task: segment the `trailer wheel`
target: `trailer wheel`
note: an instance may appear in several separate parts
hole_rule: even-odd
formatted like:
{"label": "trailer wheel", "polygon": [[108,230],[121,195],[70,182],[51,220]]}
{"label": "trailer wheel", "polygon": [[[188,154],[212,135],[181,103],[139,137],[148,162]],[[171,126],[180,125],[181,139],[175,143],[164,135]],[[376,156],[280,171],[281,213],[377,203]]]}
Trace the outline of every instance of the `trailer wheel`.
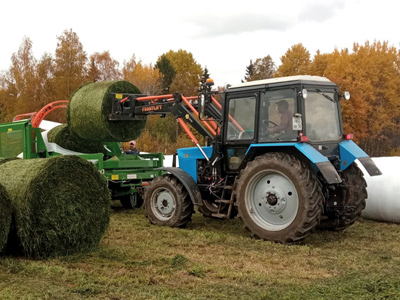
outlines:
{"label": "trailer wheel", "polygon": [[139,208],[141,207],[143,203],[143,198],[137,193],[133,193],[135,194],[130,194],[122,196],[120,200],[121,205],[125,208],[128,209]]}
{"label": "trailer wheel", "polygon": [[303,239],[312,232],[319,222],[322,210],[323,196],[320,186],[315,176],[308,167],[295,157],[284,153],[268,153],[254,159],[241,171],[237,187],[237,202],[239,215],[245,226],[251,233],[253,237],[282,243],[294,243]]}
{"label": "trailer wheel", "polygon": [[344,205],[352,209],[347,212],[339,215],[335,214],[330,215],[322,217],[319,229],[331,230],[336,231],[341,231],[347,228],[356,222],[356,220],[360,218],[362,211],[366,206],[367,190],[367,184],[365,180],[362,172],[355,163],[354,163],[342,172],[342,177],[343,181],[347,186],[348,188],[345,193]]}
{"label": "trailer wheel", "polygon": [[184,186],[172,175],[163,175],[165,176],[158,177],[151,181],[148,187],[146,187],[144,196],[146,216],[152,224],[173,227],[185,227],[190,220],[193,213],[193,204]]}

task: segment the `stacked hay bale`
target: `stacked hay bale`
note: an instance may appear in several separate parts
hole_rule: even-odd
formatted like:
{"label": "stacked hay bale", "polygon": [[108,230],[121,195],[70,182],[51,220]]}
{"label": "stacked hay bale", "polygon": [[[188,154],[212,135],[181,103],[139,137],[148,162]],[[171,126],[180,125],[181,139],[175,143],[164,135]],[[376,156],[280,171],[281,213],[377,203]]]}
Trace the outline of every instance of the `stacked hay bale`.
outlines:
{"label": "stacked hay bale", "polygon": [[67,118],[68,124],[58,126],[49,131],[47,135],[48,141],[55,143],[64,148],[72,151],[84,153],[100,153],[107,154],[107,151],[104,147],[103,142],[119,142],[131,140],[137,138],[141,133],[145,126],[146,121],[109,121],[108,117],[111,111],[112,106],[112,102],[109,97],[111,93],[129,93],[140,94],[139,88],[126,81],[104,81],[84,84],[76,90],[70,98],[67,111]]}
{"label": "stacked hay bale", "polygon": [[15,160],[0,164],[0,182],[6,190],[11,201],[13,223],[6,252],[13,253],[20,253],[37,258],[42,258],[65,255],[73,253],[90,251],[97,247],[99,242],[108,226],[110,211],[110,195],[105,178],[100,173],[93,164],[77,156],[66,155],[45,159]]}
{"label": "stacked hay bale", "polygon": [[135,139],[138,137],[144,128],[146,121],[109,121],[108,117],[111,111],[112,106],[112,102],[109,97],[111,93],[131,93],[138,94],[141,92],[134,85],[126,81],[105,81],[85,84],[75,91],[70,99],[67,111],[67,115],[68,125],[72,133],[83,140],[98,142],[111,142],[115,141],[120,142]]}
{"label": "stacked hay bale", "polygon": [[106,150],[101,142],[92,142],[81,139],[74,135],[70,130],[67,124],[63,124],[53,128],[48,132],[47,137],[48,141],[56,144],[66,149],[77,152],[84,153],[100,153],[107,154]]}
{"label": "stacked hay bale", "polygon": [[[111,199],[106,180],[94,166],[93,164],[78,156],[65,155],[46,159],[17,160],[13,159],[0,160],[0,252],[6,243],[6,252],[14,254],[23,254],[36,258],[45,258],[89,251],[97,247],[109,223],[110,207]],[[61,125],[48,132],[48,140],[68,150],[85,153],[105,153],[103,142],[120,142],[137,138],[145,127],[145,121],[109,121],[107,116],[111,113],[112,101],[109,97],[111,93],[141,93],[134,85],[125,81],[107,81],[85,84],[75,91],[70,100],[67,112],[68,125]]]}

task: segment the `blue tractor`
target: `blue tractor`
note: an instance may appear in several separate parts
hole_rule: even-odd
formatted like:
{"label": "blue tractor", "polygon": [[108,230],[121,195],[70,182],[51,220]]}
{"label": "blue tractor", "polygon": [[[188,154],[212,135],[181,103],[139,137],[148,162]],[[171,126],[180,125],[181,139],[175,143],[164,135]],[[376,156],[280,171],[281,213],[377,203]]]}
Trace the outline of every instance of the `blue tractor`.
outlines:
{"label": "blue tractor", "polygon": [[218,218],[240,218],[253,237],[283,243],[295,243],[301,241],[317,227],[337,231],[344,230],[356,221],[365,207],[367,195],[366,182],[357,164],[361,162],[371,177],[382,174],[369,156],[351,140],[353,135],[343,133],[340,98],[350,98],[348,93],[341,94],[337,85],[326,78],[304,75],[260,80],[229,86],[222,95],[210,91],[210,84],[193,100],[189,100],[182,95],[176,94],[163,98],[145,97],[126,95],[130,100],[123,105],[114,105],[112,116],[138,119],[150,114],[173,113],[186,131],[190,134],[187,122],[205,138],[206,146],[200,146],[194,135],[190,135],[197,147],[178,149],[179,167],[163,167],[163,175],[152,180],[144,191],[145,208],[148,219],[154,224],[175,227],[184,227],[191,219],[195,205],[204,216]]}

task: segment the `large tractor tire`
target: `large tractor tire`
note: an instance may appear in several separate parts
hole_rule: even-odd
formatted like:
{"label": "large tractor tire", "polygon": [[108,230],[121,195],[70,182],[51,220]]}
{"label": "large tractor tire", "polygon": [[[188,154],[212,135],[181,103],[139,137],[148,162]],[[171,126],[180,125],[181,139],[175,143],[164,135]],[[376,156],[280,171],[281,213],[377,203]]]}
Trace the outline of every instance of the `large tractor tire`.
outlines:
{"label": "large tractor tire", "polygon": [[[341,231],[347,228],[356,222],[356,220],[360,218],[362,211],[366,206],[367,190],[367,185],[362,172],[355,163],[354,163],[342,172],[342,181],[346,184],[347,188],[344,194],[345,198],[343,204],[348,207],[353,208],[344,215],[331,214],[333,215],[322,216],[320,226],[317,228],[322,229],[336,231]],[[339,189],[338,193],[343,193]]]}
{"label": "large tractor tire", "polygon": [[323,196],[319,183],[310,169],[295,157],[284,153],[267,153],[254,159],[241,171],[237,187],[237,201],[239,216],[253,237],[281,243],[295,243],[300,241],[310,234],[319,223],[322,210]]}
{"label": "large tractor tire", "polygon": [[157,225],[173,227],[185,227],[190,220],[193,213],[193,204],[184,186],[172,175],[165,175],[156,178],[150,182],[149,186],[145,188],[144,198],[146,215],[150,222]]}

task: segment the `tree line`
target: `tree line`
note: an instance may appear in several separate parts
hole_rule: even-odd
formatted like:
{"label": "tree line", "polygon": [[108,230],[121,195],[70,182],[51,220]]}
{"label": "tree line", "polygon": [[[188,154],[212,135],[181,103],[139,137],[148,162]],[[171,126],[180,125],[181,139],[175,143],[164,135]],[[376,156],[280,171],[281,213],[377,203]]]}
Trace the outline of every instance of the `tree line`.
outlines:
{"label": "tree line", "polygon": [[[25,37],[17,52],[12,55],[10,68],[0,74],[0,122],[10,122],[15,115],[38,110],[48,103],[57,100],[68,99],[74,90],[88,81],[125,80],[132,82],[144,94],[158,94],[180,92],[186,95],[197,95],[200,82],[204,83],[210,76],[210,71],[198,63],[190,52],[185,50],[169,51],[160,55],[154,65],[137,60],[134,53],[130,59],[122,64],[115,60],[108,51],[94,53],[89,56],[84,50],[77,34],[71,29],[63,32],[57,39],[57,45],[54,55],[46,53],[38,60],[32,55],[32,41]],[[400,51],[386,42],[373,41],[362,44],[354,43],[352,51],[335,49],[332,53],[316,53],[313,57],[301,43],[294,45],[280,58],[281,62],[278,68],[269,55],[262,58],[251,59],[249,65],[244,67],[244,77],[242,81],[250,81],[275,77],[307,74],[312,75],[324,76],[337,84],[342,92],[348,90],[351,94],[351,101],[342,101],[342,112],[345,132],[354,134],[355,140],[370,156],[400,155]],[[174,153],[178,147],[192,146],[190,141],[177,125],[172,115],[165,118],[150,115],[145,129],[137,141],[140,151]],[[65,112],[55,112],[48,116],[56,121],[65,122]],[[221,92],[225,87],[217,87]]]}

